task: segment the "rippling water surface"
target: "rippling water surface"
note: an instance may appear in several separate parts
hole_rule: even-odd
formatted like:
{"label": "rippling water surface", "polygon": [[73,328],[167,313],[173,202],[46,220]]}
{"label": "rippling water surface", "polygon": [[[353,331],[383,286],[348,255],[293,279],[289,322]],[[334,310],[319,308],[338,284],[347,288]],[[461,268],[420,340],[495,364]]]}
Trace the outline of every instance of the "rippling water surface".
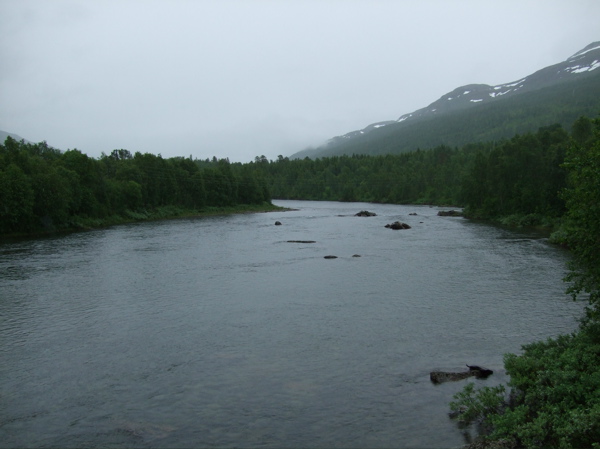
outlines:
{"label": "rippling water surface", "polygon": [[[571,301],[562,282],[567,254],[538,236],[500,229],[458,218],[437,216],[438,208],[350,203],[275,201],[293,211],[141,223],[57,237],[0,243],[0,447],[456,447],[466,442],[462,432],[447,416],[449,401],[465,382],[432,385],[428,375],[431,370],[464,370],[466,363],[483,365],[496,371],[482,386],[506,381],[501,358],[505,352],[519,352],[522,344],[574,330],[583,305]],[[399,219],[413,228],[396,232],[383,226]],[[363,208],[378,213],[374,218],[352,216]],[[288,240],[312,240],[316,243],[292,243]]]}

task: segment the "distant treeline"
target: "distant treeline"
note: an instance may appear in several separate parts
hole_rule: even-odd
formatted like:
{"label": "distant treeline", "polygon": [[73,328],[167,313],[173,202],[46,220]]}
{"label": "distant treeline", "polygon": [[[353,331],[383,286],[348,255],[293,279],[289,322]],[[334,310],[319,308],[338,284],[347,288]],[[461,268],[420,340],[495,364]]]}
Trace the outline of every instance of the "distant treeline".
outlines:
{"label": "distant treeline", "polygon": [[520,135],[499,142],[471,144],[458,148],[444,146],[395,155],[369,156],[336,156],[315,159],[290,160],[280,156],[277,161],[268,161],[265,157],[257,158],[252,164],[268,183],[273,198],[291,199],[378,202],[405,204],[431,204],[465,206],[468,214],[482,218],[491,218],[513,215],[530,215],[531,220],[537,217],[561,217],[565,211],[565,201],[558,193],[566,187],[566,171],[563,165],[567,149],[572,141],[583,142],[593,137],[591,120],[583,116],[574,123],[571,134],[558,125],[541,128],[535,133]]}
{"label": "distant treeline", "polygon": [[403,204],[429,204],[463,206],[469,216],[483,218],[519,216],[523,224],[537,224],[545,218],[561,217],[565,212],[565,199],[559,194],[567,185],[567,174],[563,164],[567,150],[573,143],[581,144],[594,138],[592,119],[582,117],[574,122],[570,133],[557,124],[498,142],[470,144],[454,148],[444,145],[431,149],[393,155],[367,156],[362,155],[290,160],[281,156],[274,162],[262,156],[247,164],[231,163],[226,159],[198,160],[180,157],[164,159],[159,155],[134,153],[120,148],[95,160],[77,150],[60,151],[43,143],[33,144],[8,138],[0,148],[0,233],[23,233],[83,226],[115,216],[139,219],[147,218],[157,211],[175,208],[198,212],[214,208],[269,203],[271,198],[290,199],[376,202]]}
{"label": "distant treeline", "polygon": [[199,161],[181,157],[164,159],[159,155],[134,153],[121,149],[97,159],[91,158],[77,150],[60,151],[49,146],[45,143],[31,144],[8,137],[0,149],[0,234],[36,232],[46,230],[73,228],[105,223],[109,217],[140,219],[156,216],[156,210],[166,215],[176,215],[184,211],[204,211],[208,209],[267,203],[271,200],[266,180],[248,166],[230,164],[227,159]]}

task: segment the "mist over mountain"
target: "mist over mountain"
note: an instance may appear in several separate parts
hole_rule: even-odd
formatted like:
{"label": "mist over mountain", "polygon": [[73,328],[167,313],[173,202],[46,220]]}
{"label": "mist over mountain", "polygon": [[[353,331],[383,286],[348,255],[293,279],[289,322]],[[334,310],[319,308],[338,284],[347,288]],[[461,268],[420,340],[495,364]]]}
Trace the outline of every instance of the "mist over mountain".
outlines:
{"label": "mist over mountain", "polygon": [[7,132],[0,130],[0,142],[4,143],[7,137],[9,136],[18,141],[22,140],[24,139],[20,136],[16,134]]}
{"label": "mist over mountain", "polygon": [[494,86],[483,84],[471,84],[458,87],[424,108],[402,115],[398,119],[373,123],[362,129],[349,132],[341,136],[337,136],[315,149],[308,149],[293,154],[290,158],[313,158],[339,155],[366,154],[370,155],[407,152],[441,145],[458,146],[473,142],[497,140],[536,130],[540,127],[558,123],[567,128],[581,115],[596,117],[600,112],[600,69],[600,40],[590,44],[564,61],[541,69],[518,80]]}

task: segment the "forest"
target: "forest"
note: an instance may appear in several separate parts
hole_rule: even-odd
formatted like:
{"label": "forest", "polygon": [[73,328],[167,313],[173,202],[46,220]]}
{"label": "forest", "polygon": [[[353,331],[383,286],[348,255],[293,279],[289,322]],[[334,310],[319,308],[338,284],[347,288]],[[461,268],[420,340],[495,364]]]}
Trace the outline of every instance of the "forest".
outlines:
{"label": "forest", "polygon": [[337,156],[315,159],[290,160],[280,156],[276,162],[258,158],[251,164],[263,179],[267,179],[272,198],[293,199],[374,202],[404,204],[425,204],[465,206],[465,215],[476,218],[518,220],[521,224],[540,225],[551,225],[565,213],[565,200],[558,193],[566,187],[566,169],[563,165],[567,149],[572,140],[583,142],[592,138],[592,120],[583,117],[575,121],[570,134],[559,125],[540,128],[537,132],[520,135],[498,142],[471,144],[453,148],[443,145],[431,149],[393,155],[369,156]]}
{"label": "forest", "polygon": [[125,221],[172,217],[188,214],[233,208],[237,210],[252,206],[272,208],[266,180],[258,177],[259,173],[241,165],[232,166],[227,159],[199,161],[181,157],[164,159],[159,155],[136,153],[132,155],[128,150],[118,149],[97,159],[91,158],[77,150],[60,151],[49,146],[44,142],[36,144],[20,142],[8,137],[0,149],[0,234],[22,234],[94,227]]}
{"label": "forest", "polygon": [[585,142],[593,137],[593,120],[582,117],[574,122],[570,133],[558,124],[541,128],[537,131],[496,142],[469,144],[459,147],[440,146],[427,150],[418,149],[408,153],[373,156],[356,155],[293,160],[280,156],[274,162],[261,155],[248,163],[231,163],[226,159],[201,160],[181,157],[170,158],[119,149],[97,159],[91,158],[76,149],[63,152],[43,143],[33,144],[8,138],[0,148],[0,234],[23,233],[92,227],[125,219],[147,219],[247,205],[271,205],[271,198],[463,206],[467,217],[503,220],[509,224],[554,226],[565,213],[565,198],[558,193],[566,188],[567,174],[564,159],[570,142]]}

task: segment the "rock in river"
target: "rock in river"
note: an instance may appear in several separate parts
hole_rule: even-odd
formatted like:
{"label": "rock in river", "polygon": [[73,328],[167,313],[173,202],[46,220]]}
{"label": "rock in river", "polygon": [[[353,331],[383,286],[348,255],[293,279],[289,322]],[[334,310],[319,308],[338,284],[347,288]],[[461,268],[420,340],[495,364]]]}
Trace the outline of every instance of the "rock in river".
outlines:
{"label": "rock in river", "polygon": [[405,229],[409,229],[412,227],[408,225],[408,224],[397,221],[393,223],[385,225],[386,228],[395,229],[393,230]]}

